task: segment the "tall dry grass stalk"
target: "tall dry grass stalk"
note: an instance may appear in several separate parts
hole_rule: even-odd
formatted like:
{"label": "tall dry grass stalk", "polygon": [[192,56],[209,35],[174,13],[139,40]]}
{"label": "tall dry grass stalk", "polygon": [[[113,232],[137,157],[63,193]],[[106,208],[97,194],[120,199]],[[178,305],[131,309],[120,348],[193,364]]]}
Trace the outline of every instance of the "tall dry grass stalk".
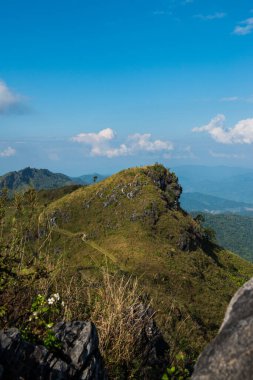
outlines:
{"label": "tall dry grass stalk", "polygon": [[[100,350],[107,364],[120,365],[128,365],[132,362],[138,360],[137,347],[144,325],[143,315],[148,314],[144,312],[140,312],[141,299],[140,298],[141,292],[139,288],[137,280],[131,278],[127,278],[123,276],[120,277],[115,274],[110,274],[106,268],[103,272],[102,286],[98,290],[96,298],[93,302],[93,307],[91,307],[91,318],[98,329],[100,341]],[[145,307],[149,308],[149,305]]]}

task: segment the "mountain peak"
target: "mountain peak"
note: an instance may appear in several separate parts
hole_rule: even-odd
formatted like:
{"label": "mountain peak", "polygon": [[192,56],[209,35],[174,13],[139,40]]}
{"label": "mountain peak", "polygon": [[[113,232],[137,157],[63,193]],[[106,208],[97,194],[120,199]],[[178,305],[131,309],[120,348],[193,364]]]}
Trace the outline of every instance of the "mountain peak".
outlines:
{"label": "mountain peak", "polygon": [[10,172],[0,177],[0,189],[5,187],[9,189],[11,192],[25,190],[30,187],[33,187],[38,190],[43,189],[57,188],[72,184],[72,182],[70,178],[63,174],[55,173],[50,172],[48,169],[38,169],[27,167],[23,169],[18,171]]}

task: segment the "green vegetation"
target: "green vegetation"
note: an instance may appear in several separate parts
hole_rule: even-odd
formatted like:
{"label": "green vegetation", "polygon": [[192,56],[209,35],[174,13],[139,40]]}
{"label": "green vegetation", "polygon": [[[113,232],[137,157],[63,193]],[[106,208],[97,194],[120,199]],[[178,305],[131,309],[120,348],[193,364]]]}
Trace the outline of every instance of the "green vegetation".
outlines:
{"label": "green vegetation", "polygon": [[[252,262],[253,260],[253,238],[252,234],[253,226],[253,217],[244,216],[232,214],[223,214],[215,215],[207,213],[203,213],[204,221],[204,226],[209,227],[215,231],[217,243],[236,253],[243,258]],[[193,215],[197,215],[194,212]]]}
{"label": "green vegetation", "polygon": [[35,169],[28,167],[16,172],[11,172],[4,175],[0,177],[0,189],[8,188],[10,194],[16,191],[22,191],[26,190],[31,187],[37,190],[42,189],[52,189],[61,187],[73,184],[73,182],[70,178],[63,174],[57,173],[53,173],[46,169]]}
{"label": "green vegetation", "polygon": [[[155,318],[170,347],[168,358],[169,367],[166,376],[172,376],[176,370],[186,375],[200,351],[217,332],[229,300],[239,286],[253,275],[253,265],[221,248],[210,240],[200,222],[195,220],[181,209],[178,201],[182,190],[175,175],[160,165],[125,170],[98,183],[85,187],[81,187],[65,195],[63,190],[37,192],[31,189],[23,195],[16,194],[14,199],[8,201],[2,192],[0,268],[1,272],[0,305],[0,327],[15,325],[24,329],[31,316],[31,308],[37,302],[39,293],[44,298],[42,308],[50,306],[45,302],[54,294],[59,294],[65,304],[53,315],[50,310],[39,311],[41,321],[49,326],[59,320],[83,319],[89,317],[97,323],[102,351],[113,379],[138,378],[139,354],[131,349],[139,327],[137,319],[119,318],[132,308],[140,294],[155,311]],[[113,330],[108,322],[108,314],[113,317],[112,321],[120,330]],[[47,333],[44,328],[42,336]]]}
{"label": "green vegetation", "polygon": [[54,350],[60,348],[61,346],[52,329],[57,318],[61,313],[61,309],[64,305],[64,301],[61,302],[59,293],[52,294],[47,300],[44,295],[38,294],[33,301],[31,308],[30,314],[25,324],[21,331],[22,333],[23,339],[33,342],[37,344],[42,344],[50,350]]}
{"label": "green vegetation", "polygon": [[190,379],[190,375],[193,370],[192,365],[191,363],[191,368],[187,369],[187,359],[184,354],[180,353],[176,356],[174,365],[166,369],[166,371],[162,377],[162,380],[186,380]]}

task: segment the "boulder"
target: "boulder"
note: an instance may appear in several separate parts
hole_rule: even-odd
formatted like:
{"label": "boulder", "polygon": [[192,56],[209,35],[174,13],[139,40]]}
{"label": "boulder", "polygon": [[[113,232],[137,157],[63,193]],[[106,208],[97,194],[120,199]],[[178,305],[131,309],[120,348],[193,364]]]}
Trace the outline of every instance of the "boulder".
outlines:
{"label": "boulder", "polygon": [[208,345],[200,356],[196,364],[192,379],[193,380],[248,380],[253,379],[253,278],[239,289],[232,299],[229,305],[223,322],[219,332],[215,339]]}
{"label": "boulder", "polygon": [[138,351],[142,353],[141,358],[141,364],[138,378],[144,380],[154,380],[161,379],[164,372],[168,364],[168,355],[169,347],[164,338],[161,332],[157,326],[154,320],[154,311],[150,308],[145,307],[141,302],[138,307],[137,313],[141,321],[142,319],[143,327],[141,332],[137,343]]}
{"label": "boulder", "polygon": [[12,328],[0,331],[0,380],[18,380],[22,379],[29,380],[63,380],[67,379],[84,380],[106,380],[106,376],[102,361],[98,348],[98,338],[95,326],[89,321],[83,322],[79,321],[63,323],[57,324],[54,329],[56,336],[62,344],[62,348],[56,353],[51,352],[42,345],[35,345],[21,339],[21,335],[18,329]]}

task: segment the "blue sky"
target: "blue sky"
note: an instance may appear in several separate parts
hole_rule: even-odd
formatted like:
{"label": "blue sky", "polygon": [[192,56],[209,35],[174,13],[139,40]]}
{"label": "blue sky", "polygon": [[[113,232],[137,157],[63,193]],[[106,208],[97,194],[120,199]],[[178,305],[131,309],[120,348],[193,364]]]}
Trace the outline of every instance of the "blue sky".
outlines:
{"label": "blue sky", "polygon": [[186,164],[245,166],[253,167],[252,153],[253,135],[253,4],[248,0],[242,0],[239,5],[227,0],[144,0],[126,1],[78,0],[30,1],[10,0],[1,4],[0,25],[0,174],[10,170],[17,170],[26,166],[43,167],[73,175],[97,171],[103,173],[110,173],[129,166],[148,164],[158,161],[170,167]]}

